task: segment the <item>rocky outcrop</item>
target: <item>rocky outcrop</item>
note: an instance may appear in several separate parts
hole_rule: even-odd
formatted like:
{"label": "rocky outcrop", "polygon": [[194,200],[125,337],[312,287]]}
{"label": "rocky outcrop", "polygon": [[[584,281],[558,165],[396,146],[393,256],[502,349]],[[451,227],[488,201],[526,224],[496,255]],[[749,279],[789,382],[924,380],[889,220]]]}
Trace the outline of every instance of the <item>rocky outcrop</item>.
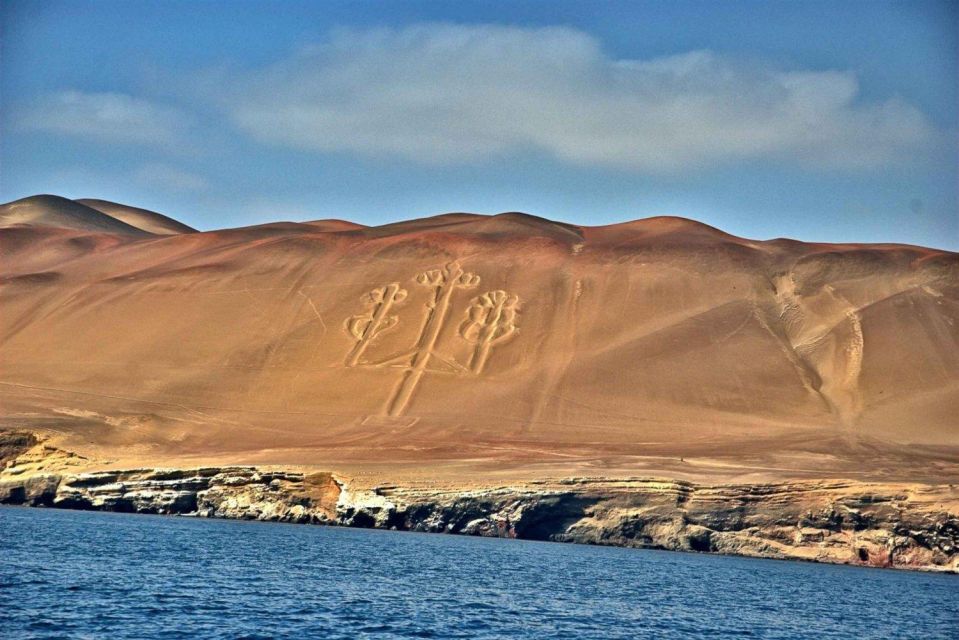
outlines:
{"label": "rocky outcrop", "polygon": [[429,486],[362,489],[331,473],[304,473],[239,466],[186,469],[149,469],[81,471],[90,461],[35,439],[17,436],[6,439],[8,456],[0,475],[0,504],[319,524],[690,551],[914,569],[959,571],[959,488],[952,485],[890,484],[832,481],[736,485],[708,485],[644,478],[573,478],[518,486],[441,491]]}
{"label": "rocky outcrop", "polygon": [[22,431],[8,431],[0,430],[0,468],[5,467],[8,462],[12,462],[25,452],[39,444],[42,440],[35,434]]}
{"label": "rocky outcrop", "polygon": [[707,486],[650,479],[570,479],[524,486],[460,491],[389,487],[354,491],[346,480],[327,473],[306,474],[239,467],[184,469],[147,469],[55,474],[18,474],[16,465],[0,472],[0,503],[82,509],[321,524],[716,553],[927,570],[959,572],[959,489],[951,486],[883,485],[849,482],[821,482]]}
{"label": "rocky outcrop", "polygon": [[341,490],[330,474],[312,474],[261,471],[251,467],[212,467],[186,470],[145,469],[121,471],[109,471],[63,475],[52,474],[34,475],[18,479],[8,469],[0,478],[0,503],[75,509],[157,514],[166,514],[303,523],[336,523],[336,503]]}
{"label": "rocky outcrop", "polygon": [[542,484],[542,488],[508,489],[449,494],[395,489],[381,490],[376,493],[397,505],[388,520],[399,529],[715,553],[888,567],[959,571],[959,489],[950,486],[884,485],[850,482],[812,482],[753,485],[702,486],[686,482],[668,482],[652,479],[576,479]]}

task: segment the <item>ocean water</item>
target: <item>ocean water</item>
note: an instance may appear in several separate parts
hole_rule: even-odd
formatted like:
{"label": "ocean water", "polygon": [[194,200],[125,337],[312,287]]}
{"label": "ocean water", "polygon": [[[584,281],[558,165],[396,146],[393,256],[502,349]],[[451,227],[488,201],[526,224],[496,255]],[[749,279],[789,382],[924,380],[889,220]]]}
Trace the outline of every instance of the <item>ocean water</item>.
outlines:
{"label": "ocean water", "polygon": [[959,577],[953,576],[702,555],[505,540],[292,525],[20,508],[0,508],[0,638],[609,638],[959,638]]}

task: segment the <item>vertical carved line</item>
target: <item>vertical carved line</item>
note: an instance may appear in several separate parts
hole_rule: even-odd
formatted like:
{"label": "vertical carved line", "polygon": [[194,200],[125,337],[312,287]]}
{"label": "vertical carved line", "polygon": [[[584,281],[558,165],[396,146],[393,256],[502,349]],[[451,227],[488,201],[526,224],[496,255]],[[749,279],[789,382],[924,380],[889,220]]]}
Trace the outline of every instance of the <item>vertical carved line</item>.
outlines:
{"label": "vertical carved line", "polygon": [[417,349],[408,368],[387,406],[387,415],[392,416],[399,416],[405,411],[426,369],[446,319],[453,294],[457,288],[470,288],[476,286],[480,280],[475,274],[465,272],[457,262],[448,264],[442,272],[435,270],[424,273],[417,277],[416,281],[423,285],[433,287],[435,291],[434,300]]}
{"label": "vertical carved line", "polygon": [[398,317],[388,315],[394,303],[398,304],[406,298],[407,292],[401,288],[398,283],[392,283],[386,286],[372,291],[368,296],[374,305],[369,314],[365,315],[355,316],[348,321],[347,326],[349,332],[358,340],[348,354],[346,360],[346,366],[353,367],[357,365],[361,357],[373,339],[376,335],[393,327],[398,323]]}

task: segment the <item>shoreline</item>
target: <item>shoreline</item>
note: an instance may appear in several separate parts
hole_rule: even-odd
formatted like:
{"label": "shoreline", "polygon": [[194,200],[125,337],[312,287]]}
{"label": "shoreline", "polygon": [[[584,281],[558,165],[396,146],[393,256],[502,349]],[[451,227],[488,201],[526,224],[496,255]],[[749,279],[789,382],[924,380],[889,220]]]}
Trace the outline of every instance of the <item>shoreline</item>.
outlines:
{"label": "shoreline", "polygon": [[930,575],[959,576],[959,569],[949,569],[907,568],[892,566],[875,566],[860,564],[827,562],[797,558],[786,558],[728,553],[670,549],[658,547],[645,547],[571,542],[566,541],[513,538],[492,538],[481,536],[440,532],[418,531],[393,529],[350,527],[331,523],[302,523],[286,521],[236,518],[231,517],[203,516],[193,513],[180,513],[166,514],[109,510],[88,510],[0,503],[0,512],[5,509],[16,510],[96,513],[124,517],[147,517],[228,523],[237,523],[270,526],[274,525],[294,527],[312,527],[336,529],[359,529],[377,534],[396,534],[414,536],[448,536],[502,540],[509,542],[537,544],[595,547],[628,551],[644,551],[671,554],[710,556],[727,558],[803,564],[874,571],[888,571],[897,574],[906,573]]}
{"label": "shoreline", "polygon": [[496,486],[465,490],[387,486],[354,490],[349,479],[330,472],[301,473],[242,466],[161,469],[154,468],[68,473],[29,472],[14,465],[0,471],[0,504],[68,509],[337,526],[642,548],[959,574],[959,488],[950,485],[884,484],[839,480],[710,485],[656,478],[569,478],[512,486]]}

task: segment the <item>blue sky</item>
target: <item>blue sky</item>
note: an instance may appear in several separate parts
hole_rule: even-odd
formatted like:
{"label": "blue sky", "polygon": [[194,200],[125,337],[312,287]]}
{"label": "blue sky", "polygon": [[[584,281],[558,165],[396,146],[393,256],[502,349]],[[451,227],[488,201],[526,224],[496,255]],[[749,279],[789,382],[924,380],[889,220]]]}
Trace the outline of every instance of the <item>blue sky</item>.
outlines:
{"label": "blue sky", "polygon": [[26,2],[4,1],[0,53],[0,199],[6,201],[37,193],[109,199],[161,211],[202,229],[332,217],[373,224],[449,211],[523,211],[580,224],[602,224],[655,215],[682,215],[752,238],[790,237],[818,241],[890,241],[959,249],[959,3],[949,2],[257,2]]}

